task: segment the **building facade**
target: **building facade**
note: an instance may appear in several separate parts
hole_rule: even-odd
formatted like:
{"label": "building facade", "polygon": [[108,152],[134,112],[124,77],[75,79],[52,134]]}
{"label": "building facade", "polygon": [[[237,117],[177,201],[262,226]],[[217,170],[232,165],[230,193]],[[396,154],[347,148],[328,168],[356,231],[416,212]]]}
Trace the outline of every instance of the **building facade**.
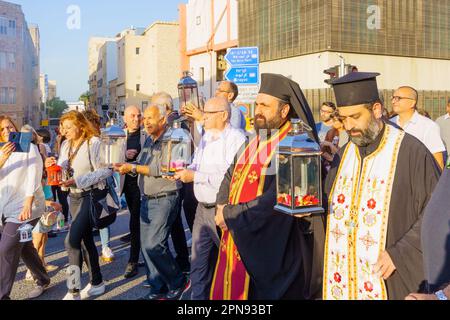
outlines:
{"label": "building facade", "polygon": [[28,26],[23,12],[21,6],[3,1],[0,1],[0,106],[2,110],[2,114],[8,115],[20,126],[27,123],[35,126],[39,126],[40,116],[40,92],[39,85],[40,65],[39,61],[40,49],[40,39],[39,28],[34,25]]}
{"label": "building facade", "polygon": [[227,49],[238,46],[238,0],[189,0],[187,4],[183,4],[179,6],[180,18],[181,64],[180,77],[183,71],[189,70],[199,85],[199,93],[206,99],[211,98],[214,94],[219,82],[224,80],[224,75],[227,69],[227,64],[225,60]]}
{"label": "building facade", "polygon": [[446,101],[450,96],[448,85],[448,76],[450,69],[450,0],[375,0],[239,0],[239,40],[241,46],[256,46],[260,47],[261,72],[273,72],[283,74],[300,83],[317,117],[321,102],[334,99],[331,89],[323,81],[328,78],[322,71],[341,63],[341,59],[338,54],[349,64],[356,66],[361,71],[375,71],[380,73],[379,86],[387,107],[391,110],[390,97],[394,89],[403,85],[413,86],[420,92],[419,108],[424,108],[435,118],[445,112]]}
{"label": "building facade", "polygon": [[117,57],[118,64],[117,69],[117,81],[110,80],[109,90],[116,95],[117,105],[118,112],[122,113],[127,106],[134,105],[144,110],[150,103],[151,96],[157,92],[164,91],[172,95],[176,103],[178,99],[177,85],[179,80],[180,61],[179,44],[179,24],[172,22],[156,22],[145,29],[129,29],[124,31],[118,36],[117,47],[118,52]]}
{"label": "building facade", "polygon": [[108,66],[110,69],[112,74],[117,73],[116,42],[117,39],[113,38],[99,37],[93,37],[89,39],[88,50],[88,66],[89,78],[88,82],[89,86],[89,107],[95,109],[100,115],[103,114],[102,110],[102,106],[108,103],[108,97],[109,93],[108,86]]}

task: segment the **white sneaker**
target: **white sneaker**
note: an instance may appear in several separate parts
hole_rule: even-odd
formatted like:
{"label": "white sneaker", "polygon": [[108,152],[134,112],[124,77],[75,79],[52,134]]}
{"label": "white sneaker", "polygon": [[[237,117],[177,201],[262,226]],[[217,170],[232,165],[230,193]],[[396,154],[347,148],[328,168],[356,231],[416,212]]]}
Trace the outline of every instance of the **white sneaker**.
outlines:
{"label": "white sneaker", "polygon": [[102,249],[102,254],[101,259],[105,262],[110,262],[114,261],[114,256],[115,258],[113,251],[108,247]]}
{"label": "white sneaker", "polygon": [[27,270],[25,277],[25,281],[30,282],[34,282],[34,276],[33,278],[32,274],[30,270]]}
{"label": "white sneaker", "polygon": [[64,300],[68,301],[77,300],[81,300],[80,295],[81,294],[76,294],[76,295],[72,293],[68,292],[63,299]]}
{"label": "white sneaker", "polygon": [[101,284],[97,286],[93,286],[90,284],[87,285],[80,293],[81,299],[83,300],[92,297],[96,296],[100,296],[104,294],[105,293],[106,287],[104,283]]}

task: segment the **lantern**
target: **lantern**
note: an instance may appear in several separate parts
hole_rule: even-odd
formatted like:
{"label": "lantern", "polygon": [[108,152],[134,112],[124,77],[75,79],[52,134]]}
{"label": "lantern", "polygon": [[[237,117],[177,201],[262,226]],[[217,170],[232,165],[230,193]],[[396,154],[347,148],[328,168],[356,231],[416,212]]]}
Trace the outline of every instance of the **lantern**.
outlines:
{"label": "lantern", "polygon": [[100,151],[101,153],[100,158],[103,166],[111,168],[114,164],[125,163],[126,144],[126,140],[127,140],[125,131],[120,127],[116,125],[114,119],[111,119],[110,126],[102,130],[101,137],[102,143]]}
{"label": "lantern", "polygon": [[28,224],[25,224],[18,228],[19,237],[19,241],[20,243],[24,243],[32,241],[32,231],[34,227],[32,225]]}
{"label": "lantern", "polygon": [[322,207],[321,168],[321,155],[320,146],[305,133],[303,129],[303,122],[298,119],[293,119],[291,131],[285,139],[280,142],[277,154],[277,201],[276,210],[289,215],[308,214],[315,214],[325,212]]}
{"label": "lantern", "polygon": [[50,186],[60,186],[62,181],[62,167],[61,167],[57,165],[52,165],[46,169],[47,173],[47,184]]}
{"label": "lantern", "polygon": [[184,106],[188,104],[192,104],[198,108],[200,107],[197,82],[191,78],[192,74],[188,71],[183,71],[183,77],[180,81],[178,85],[178,90],[180,102],[180,106]]}
{"label": "lantern", "polygon": [[178,171],[187,168],[191,160],[191,151],[192,139],[189,132],[181,127],[181,121],[174,121],[172,128],[165,133],[162,139],[162,147],[161,152],[162,156],[161,165],[161,172],[163,176],[173,176]]}

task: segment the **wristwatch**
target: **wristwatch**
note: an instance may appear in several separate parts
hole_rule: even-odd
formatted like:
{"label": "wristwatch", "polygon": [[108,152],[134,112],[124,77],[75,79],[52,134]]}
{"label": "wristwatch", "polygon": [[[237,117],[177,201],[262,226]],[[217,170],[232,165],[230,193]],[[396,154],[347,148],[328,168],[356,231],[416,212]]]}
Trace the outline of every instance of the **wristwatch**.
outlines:
{"label": "wristwatch", "polygon": [[443,290],[439,290],[441,291],[437,291],[435,294],[439,301],[440,300],[449,300],[449,299],[446,295]]}

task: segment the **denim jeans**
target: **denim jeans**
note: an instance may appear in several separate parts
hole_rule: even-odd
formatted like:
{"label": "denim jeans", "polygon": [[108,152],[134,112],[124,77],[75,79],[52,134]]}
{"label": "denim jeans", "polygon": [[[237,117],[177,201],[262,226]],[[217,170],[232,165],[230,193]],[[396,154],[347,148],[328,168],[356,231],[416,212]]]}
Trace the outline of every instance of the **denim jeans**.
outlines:
{"label": "denim jeans", "polygon": [[101,229],[99,230],[100,240],[101,238],[102,249],[108,248],[110,243],[110,227],[108,226],[107,228]]}
{"label": "denim jeans", "polygon": [[168,240],[172,226],[178,213],[177,208],[179,204],[179,194],[154,199],[142,198],[140,215],[141,214],[140,228],[142,253],[144,258],[147,274],[147,280],[151,288],[151,294],[162,294],[169,290],[179,289],[183,284],[185,278],[170,251],[168,244]]}

